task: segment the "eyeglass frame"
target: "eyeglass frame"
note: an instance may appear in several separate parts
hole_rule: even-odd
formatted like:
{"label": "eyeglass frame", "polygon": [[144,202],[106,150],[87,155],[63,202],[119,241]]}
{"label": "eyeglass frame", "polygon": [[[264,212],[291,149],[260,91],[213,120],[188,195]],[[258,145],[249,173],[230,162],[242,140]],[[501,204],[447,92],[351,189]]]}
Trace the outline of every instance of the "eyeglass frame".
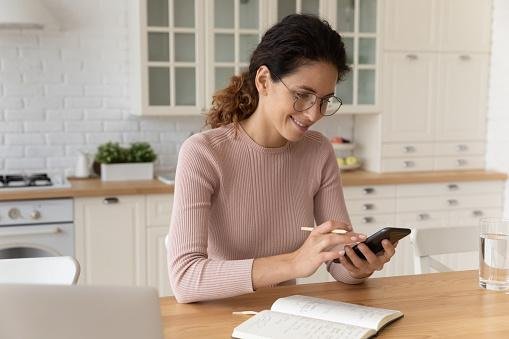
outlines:
{"label": "eyeglass frame", "polygon": [[[320,103],[319,110],[321,115],[324,116],[331,116],[337,113],[343,104],[341,99],[340,98],[335,96],[336,95],[325,96],[327,97],[321,97],[312,92],[308,92],[308,94],[315,96],[316,98],[313,104],[309,107],[303,110],[297,110],[295,106],[296,106],[296,102],[300,99],[298,97],[294,97],[293,109],[297,112],[302,112],[307,110],[311,108],[316,104],[318,100],[316,99],[320,99]],[[338,100],[339,103],[339,107],[331,114],[326,114],[322,113],[321,108],[323,104],[324,101],[329,99],[333,97]],[[282,79],[276,74],[269,69],[270,73],[276,77],[286,88],[290,93],[294,94],[298,94],[297,91],[290,89]]]}

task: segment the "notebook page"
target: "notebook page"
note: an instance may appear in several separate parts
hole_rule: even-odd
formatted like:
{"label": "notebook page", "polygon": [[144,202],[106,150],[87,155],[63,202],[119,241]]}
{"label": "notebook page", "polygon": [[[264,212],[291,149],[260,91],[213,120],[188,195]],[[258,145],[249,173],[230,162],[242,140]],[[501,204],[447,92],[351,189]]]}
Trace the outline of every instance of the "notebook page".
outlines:
{"label": "notebook page", "polygon": [[272,306],[270,310],[286,313],[298,315],[331,321],[338,322],[371,328],[377,330],[385,323],[390,320],[397,318],[403,314],[399,311],[391,310],[364,306],[323,299],[298,295],[278,299]]}
{"label": "notebook page", "polygon": [[365,328],[309,318],[265,310],[247,320],[235,328],[231,337],[238,338],[254,339],[269,338],[311,339],[345,338],[350,339],[367,338],[375,333],[373,330]]}

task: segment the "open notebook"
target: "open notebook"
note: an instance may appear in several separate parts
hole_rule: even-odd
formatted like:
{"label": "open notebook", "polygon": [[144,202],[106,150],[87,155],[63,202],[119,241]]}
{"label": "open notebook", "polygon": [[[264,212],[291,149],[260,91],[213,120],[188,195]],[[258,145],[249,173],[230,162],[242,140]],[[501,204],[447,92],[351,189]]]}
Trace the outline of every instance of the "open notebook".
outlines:
{"label": "open notebook", "polygon": [[271,310],[264,310],[237,326],[232,333],[233,338],[251,339],[274,338],[287,338],[296,339],[341,337],[342,338],[368,338],[377,334],[382,327],[395,320],[403,317],[403,313],[399,311],[358,305],[299,295],[295,295],[279,299],[272,305]]}

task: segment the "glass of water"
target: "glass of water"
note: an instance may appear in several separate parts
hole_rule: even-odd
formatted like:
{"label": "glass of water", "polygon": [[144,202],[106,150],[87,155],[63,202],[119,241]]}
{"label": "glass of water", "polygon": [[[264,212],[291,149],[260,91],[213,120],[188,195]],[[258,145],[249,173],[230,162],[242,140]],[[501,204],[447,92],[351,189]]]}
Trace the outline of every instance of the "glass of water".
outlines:
{"label": "glass of water", "polygon": [[479,283],[481,287],[491,290],[504,291],[509,291],[509,219],[495,218],[482,218],[480,222],[479,275]]}

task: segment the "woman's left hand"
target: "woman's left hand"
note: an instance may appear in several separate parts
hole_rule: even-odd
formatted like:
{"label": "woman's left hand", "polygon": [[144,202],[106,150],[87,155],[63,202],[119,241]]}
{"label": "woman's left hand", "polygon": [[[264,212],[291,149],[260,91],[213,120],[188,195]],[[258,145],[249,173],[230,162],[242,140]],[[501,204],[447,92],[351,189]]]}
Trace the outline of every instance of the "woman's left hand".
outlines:
{"label": "woman's left hand", "polygon": [[395,254],[395,249],[397,245],[397,241],[394,245],[388,240],[386,239],[382,241],[382,245],[385,250],[378,255],[374,254],[364,243],[359,243],[358,248],[365,256],[366,260],[362,259],[354,252],[350,246],[345,246],[344,251],[340,251],[340,256],[339,258],[340,262],[353,278],[361,279],[370,276],[373,272],[382,270],[385,263],[389,262],[391,257]]}

